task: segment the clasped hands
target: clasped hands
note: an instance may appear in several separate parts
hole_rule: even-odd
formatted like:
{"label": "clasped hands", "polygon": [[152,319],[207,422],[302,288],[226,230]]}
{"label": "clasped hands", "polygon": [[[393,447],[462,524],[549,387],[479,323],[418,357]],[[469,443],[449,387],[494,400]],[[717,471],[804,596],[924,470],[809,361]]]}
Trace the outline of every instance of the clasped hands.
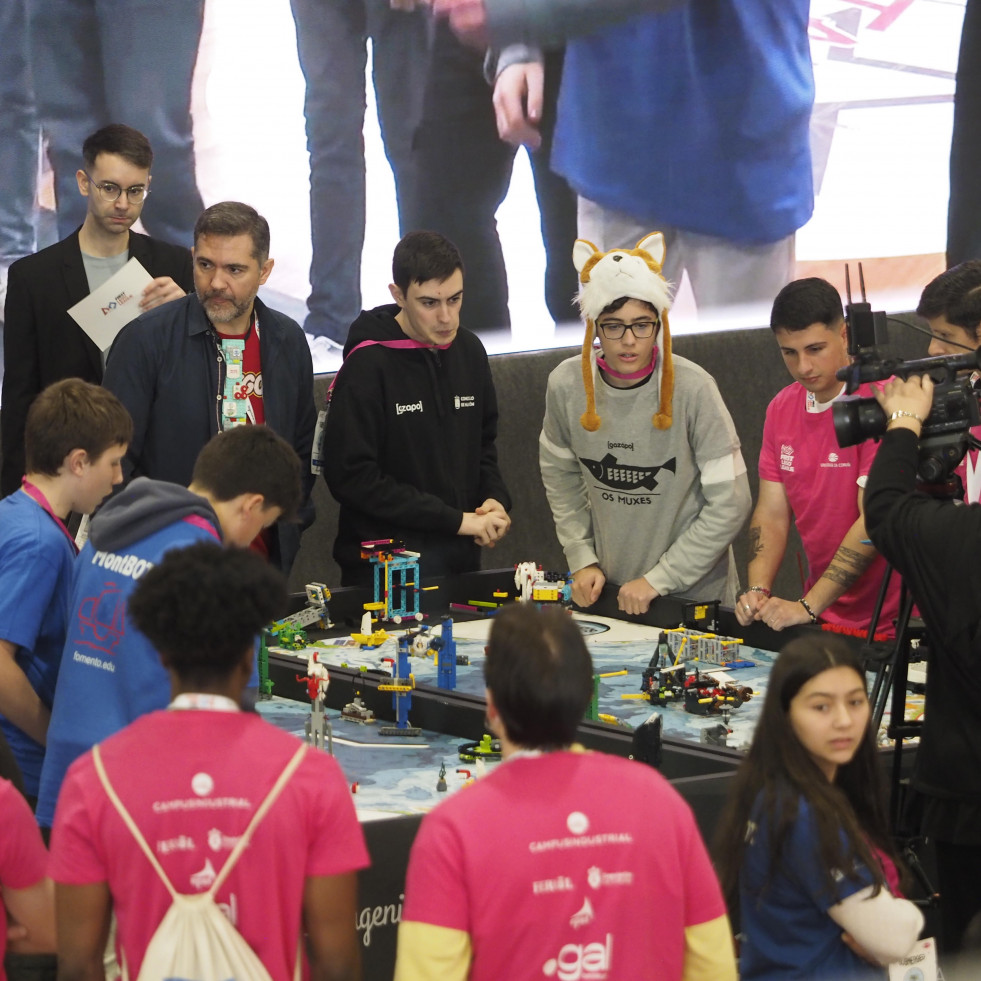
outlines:
{"label": "clasped hands", "polygon": [[510,529],[511,519],[501,503],[494,499],[487,499],[473,512],[465,512],[457,534],[472,537],[480,547],[493,547]]}

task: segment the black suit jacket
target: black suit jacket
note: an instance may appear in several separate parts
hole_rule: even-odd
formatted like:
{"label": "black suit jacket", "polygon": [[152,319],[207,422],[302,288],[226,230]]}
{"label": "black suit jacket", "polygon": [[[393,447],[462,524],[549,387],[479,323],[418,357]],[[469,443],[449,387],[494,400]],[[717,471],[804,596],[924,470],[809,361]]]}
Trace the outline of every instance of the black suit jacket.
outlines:
{"label": "black suit jacket", "polygon": [[[4,329],[4,372],[0,416],[0,496],[18,489],[25,465],[23,440],[27,413],[32,401],[45,386],[66,377],[78,377],[95,384],[101,383],[103,372],[101,352],[66,311],[90,293],[77,233],[37,253],[14,262],[9,270]],[[188,293],[193,290],[192,260],[189,250],[130,231],[129,256],[137,258],[153,277],[169,276]]]}

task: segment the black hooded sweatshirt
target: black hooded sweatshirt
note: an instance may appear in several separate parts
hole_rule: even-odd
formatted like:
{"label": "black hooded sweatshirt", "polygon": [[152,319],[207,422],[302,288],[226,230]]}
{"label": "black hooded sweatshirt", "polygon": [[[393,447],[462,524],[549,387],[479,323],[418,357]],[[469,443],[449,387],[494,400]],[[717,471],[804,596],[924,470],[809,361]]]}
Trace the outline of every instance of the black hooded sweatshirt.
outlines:
{"label": "black hooded sweatshirt", "polygon": [[424,576],[443,576],[479,569],[479,549],[471,539],[456,534],[465,512],[473,511],[491,497],[508,509],[512,504],[498,467],[495,442],[498,416],[496,397],[486,353],[477,335],[461,329],[448,349],[393,349],[377,344],[354,350],[362,341],[406,340],[395,317],[399,309],[394,303],[363,312],[352,326],[330,402],[324,438],[324,478],[341,508],[333,555],[342,569],[344,585],[369,581],[371,566],[360,558],[360,542],[392,538],[421,553],[420,568]]}

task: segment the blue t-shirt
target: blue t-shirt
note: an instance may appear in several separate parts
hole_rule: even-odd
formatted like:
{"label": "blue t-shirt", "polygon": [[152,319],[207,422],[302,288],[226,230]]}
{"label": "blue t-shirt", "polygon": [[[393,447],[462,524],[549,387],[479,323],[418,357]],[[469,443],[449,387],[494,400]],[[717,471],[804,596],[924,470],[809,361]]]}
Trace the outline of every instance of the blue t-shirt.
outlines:
{"label": "blue t-shirt", "polygon": [[[17,647],[16,661],[43,703],[51,708],[65,639],[74,549],[63,531],[43,508],[25,493],[18,491],[0,501],[0,637]],[[0,715],[0,723],[23,775],[26,793],[31,796],[37,795],[45,748]]]}
{"label": "blue t-shirt", "polygon": [[69,765],[80,755],[144,714],[166,707],[170,700],[170,678],[149,640],[127,621],[127,601],[140,578],[169,551],[201,541],[217,541],[217,534],[192,521],[180,520],[115,552],[102,552],[87,541],[77,560],[69,608],[71,612],[64,649],[62,669],[54,701],[37,808],[37,822],[43,827],[52,827],[58,793]]}
{"label": "blue t-shirt", "polygon": [[853,953],[842,941],[842,929],[828,916],[828,909],[875,881],[866,866],[855,869],[853,877],[839,876],[831,892],[827,891],[814,814],[806,801],[800,799],[798,815],[784,843],[781,866],[766,886],[770,868],[768,830],[765,820],[760,819],[746,850],[740,876],[740,910],[743,939],[740,955],[740,976],[743,981],[785,981],[792,978],[813,981],[866,981],[885,979],[886,970],[873,967]]}
{"label": "blue t-shirt", "polygon": [[807,27],[810,0],[699,0],[659,14],[636,17],[569,43],[566,51],[552,164],[578,194],[657,229],[666,225],[741,243],[773,243],[794,233],[808,220],[814,207],[809,128],[814,86]]}

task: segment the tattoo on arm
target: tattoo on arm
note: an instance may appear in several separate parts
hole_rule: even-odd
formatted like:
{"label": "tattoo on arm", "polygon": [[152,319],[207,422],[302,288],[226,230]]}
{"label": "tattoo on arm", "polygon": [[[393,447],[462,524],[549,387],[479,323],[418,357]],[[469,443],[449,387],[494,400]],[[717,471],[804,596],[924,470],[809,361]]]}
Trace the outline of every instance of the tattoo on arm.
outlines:
{"label": "tattoo on arm", "polygon": [[850,588],[860,577],[859,573],[838,568],[832,564],[827,569],[821,578],[827,579],[840,585],[846,590]]}
{"label": "tattoo on arm", "polygon": [[847,591],[861,576],[871,563],[873,556],[842,546],[838,548],[832,561],[821,577],[836,583],[841,586]]}
{"label": "tattoo on arm", "polygon": [[764,547],[762,540],[762,528],[759,526],[751,526],[748,533],[749,545],[749,552],[751,559],[763,551]]}

